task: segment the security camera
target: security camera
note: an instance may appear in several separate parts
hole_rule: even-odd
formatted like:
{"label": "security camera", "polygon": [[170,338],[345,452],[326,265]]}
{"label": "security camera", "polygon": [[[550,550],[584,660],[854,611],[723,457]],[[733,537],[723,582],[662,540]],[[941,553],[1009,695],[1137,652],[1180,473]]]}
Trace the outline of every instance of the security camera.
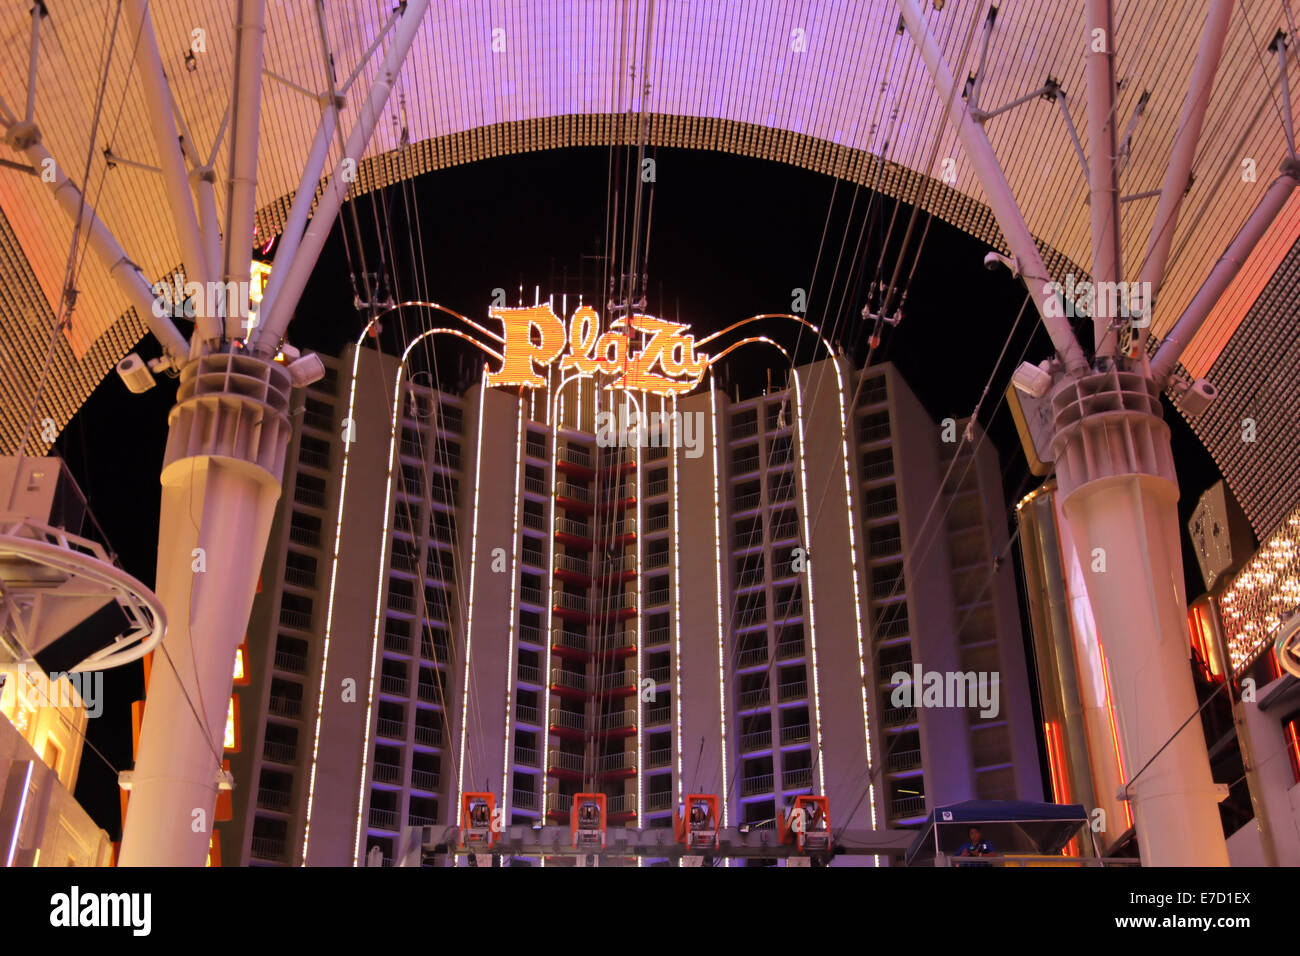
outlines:
{"label": "security camera", "polygon": [[1004,256],[991,250],[983,259],[984,267],[990,271],[996,271],[999,265],[1005,266],[1011,272],[1013,276],[1018,278],[1020,274],[1018,261],[1013,257]]}

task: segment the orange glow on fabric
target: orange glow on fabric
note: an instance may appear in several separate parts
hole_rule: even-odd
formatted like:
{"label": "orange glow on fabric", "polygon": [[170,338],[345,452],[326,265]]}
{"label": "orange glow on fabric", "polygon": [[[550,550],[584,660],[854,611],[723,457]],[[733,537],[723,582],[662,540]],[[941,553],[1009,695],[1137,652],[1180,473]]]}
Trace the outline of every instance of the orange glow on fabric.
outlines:
{"label": "orange glow on fabric", "polygon": [[[502,322],[505,340],[503,365],[499,371],[487,373],[486,384],[491,387],[504,386],[546,387],[546,379],[536,373],[536,365],[547,365],[559,357],[565,347],[566,336],[563,323],[555,314],[548,303],[529,307],[515,308],[491,308],[488,314]],[[538,331],[538,341],[534,342],[533,329]]]}

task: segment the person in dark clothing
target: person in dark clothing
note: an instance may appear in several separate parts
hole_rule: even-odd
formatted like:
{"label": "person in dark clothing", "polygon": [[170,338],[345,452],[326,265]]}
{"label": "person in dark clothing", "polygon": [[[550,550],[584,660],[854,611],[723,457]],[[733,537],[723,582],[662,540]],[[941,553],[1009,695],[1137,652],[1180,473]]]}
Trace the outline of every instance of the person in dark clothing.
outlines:
{"label": "person in dark clothing", "polygon": [[[979,827],[971,826],[968,832],[968,841],[959,848],[957,855],[961,857],[979,857],[995,855],[996,851],[991,842],[984,838]],[[965,863],[961,865],[978,866],[991,866],[989,863]]]}

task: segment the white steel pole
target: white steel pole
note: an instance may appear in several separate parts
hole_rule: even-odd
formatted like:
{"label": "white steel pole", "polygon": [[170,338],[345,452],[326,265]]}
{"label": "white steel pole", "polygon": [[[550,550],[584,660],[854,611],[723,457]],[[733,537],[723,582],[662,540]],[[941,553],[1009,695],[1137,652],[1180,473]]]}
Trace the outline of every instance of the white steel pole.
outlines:
{"label": "white steel pole", "polygon": [[[255,201],[260,120],[260,106],[265,26],[265,0],[239,0],[238,18],[236,27],[235,92],[232,104],[231,136],[230,140],[223,281],[227,289],[250,281],[255,222]],[[247,333],[243,311],[249,304],[241,299],[238,309],[227,309],[225,335],[229,339],[243,338]]]}
{"label": "white steel pole", "polygon": [[937,93],[948,106],[950,121],[956,129],[966,154],[983,188],[993,213],[1013,255],[1018,262],[1020,272],[1056,350],[1070,373],[1077,375],[1086,373],[1089,367],[1087,359],[1068,322],[1063,315],[1054,314],[1056,292],[1031,232],[1025,222],[984,130],[972,117],[958,90],[955,96],[956,83],[935,40],[929,31],[916,0],[899,0],[903,19],[933,80]]}
{"label": "white steel pole", "polygon": [[[302,176],[280,239],[260,309],[262,316],[269,315],[298,249],[337,126],[338,116],[341,103],[327,102],[324,106]],[[283,262],[283,268],[276,268]]]}
{"label": "white steel pole", "polygon": [[[1116,167],[1116,143],[1114,117],[1114,27],[1110,0],[1085,0],[1086,83],[1088,106],[1089,177],[1093,284],[1118,282],[1121,263],[1118,181]],[[1116,351],[1117,335],[1110,327],[1115,316],[1108,315],[1111,299],[1109,295],[1093,294],[1093,313],[1095,356],[1099,358],[1110,356]]]}
{"label": "white steel pole", "polygon": [[1182,355],[1255,247],[1287,203],[1300,180],[1300,161],[1289,157],[1282,162],[1282,174],[1269,187],[1260,203],[1217,262],[1196,294],[1158,349],[1151,363],[1151,377],[1159,385],[1163,385]]}
{"label": "white steel pole", "polygon": [[10,143],[23,152],[36,171],[52,169],[55,175],[49,182],[56,199],[73,224],[81,216],[83,232],[89,244],[143,321],[160,343],[171,365],[178,369],[188,360],[189,344],[167,315],[158,316],[155,312],[156,298],[149,284],[79,190],[40,142],[38,129],[31,123],[12,126],[7,137]]}
{"label": "white steel pole", "polygon": [[[159,161],[169,206],[169,218],[174,226],[189,281],[198,282],[206,288],[213,275],[209,273],[185,165],[173,116],[172,100],[161,62],[147,0],[129,0],[125,7],[128,28],[136,37],[135,59],[140,75],[150,127]],[[206,296],[195,312],[198,341],[205,341],[220,337],[219,317],[207,315]]]}
{"label": "white steel pole", "polygon": [[[1148,322],[1152,316],[1173,242],[1175,229],[1189,180],[1192,165],[1221,57],[1234,0],[1212,0],[1178,123],[1143,263],[1140,269],[1140,281],[1151,290],[1150,301],[1144,302]],[[1147,326],[1140,331],[1141,355],[1146,356],[1145,344],[1151,329]]]}
{"label": "white steel pole", "polygon": [[356,169],[383,110],[398,72],[413,42],[428,4],[428,0],[408,0],[369,94],[363,103],[340,158],[320,198],[314,214],[291,263],[277,267],[288,272],[277,291],[272,309],[260,324],[252,341],[262,354],[273,350],[284,332],[314,267],[349,188],[349,181],[343,177],[345,168]]}

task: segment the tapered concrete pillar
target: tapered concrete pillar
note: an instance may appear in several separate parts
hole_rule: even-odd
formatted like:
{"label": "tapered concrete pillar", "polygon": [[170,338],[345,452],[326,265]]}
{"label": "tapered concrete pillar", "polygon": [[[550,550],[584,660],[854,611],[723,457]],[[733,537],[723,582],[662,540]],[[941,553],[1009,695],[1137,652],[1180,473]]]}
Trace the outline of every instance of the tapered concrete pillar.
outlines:
{"label": "tapered concrete pillar", "polygon": [[168,612],[169,629],[154,659],[125,824],[120,862],[122,866],[203,866],[211,835],[235,653],[244,635],[280,487],[290,426],[288,415],[290,378],[282,366],[238,353],[212,353],[190,363],[182,373],[177,403],[170,415],[170,429],[161,480],[163,485],[156,589]]}
{"label": "tapered concrete pillar", "polygon": [[1106,665],[1142,860],[1148,866],[1227,866],[1228,857],[1218,809],[1219,790],[1213,782],[1189,662],[1185,593],[1177,511],[1178,492],[1167,425],[1163,421],[1158,389],[1146,377],[1134,373],[1106,372],[1060,381],[1051,398],[1054,421],[1053,450],[1064,511],[1084,573]]}

